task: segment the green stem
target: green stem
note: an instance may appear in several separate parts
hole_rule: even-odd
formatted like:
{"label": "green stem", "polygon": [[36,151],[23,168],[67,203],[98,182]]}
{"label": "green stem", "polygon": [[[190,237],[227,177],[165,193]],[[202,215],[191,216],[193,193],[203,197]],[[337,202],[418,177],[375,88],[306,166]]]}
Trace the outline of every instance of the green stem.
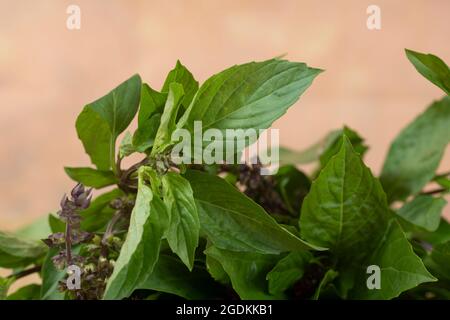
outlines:
{"label": "green stem", "polygon": [[110,152],[109,156],[110,160],[110,165],[114,174],[117,176],[118,172],[117,171],[117,167],[115,161],[115,139],[112,137],[111,136],[110,143]]}
{"label": "green stem", "polygon": [[18,279],[29,275],[36,272],[40,272],[41,270],[41,266],[36,266],[16,273],[14,273],[8,276],[8,278],[13,278]]}

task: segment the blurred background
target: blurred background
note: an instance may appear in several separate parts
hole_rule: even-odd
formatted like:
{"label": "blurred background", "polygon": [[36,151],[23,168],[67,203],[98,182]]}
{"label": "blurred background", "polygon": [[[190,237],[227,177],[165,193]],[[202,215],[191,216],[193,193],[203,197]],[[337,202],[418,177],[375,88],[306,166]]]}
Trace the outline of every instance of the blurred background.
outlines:
{"label": "blurred background", "polygon": [[[329,131],[346,124],[360,133],[371,147],[365,160],[375,173],[379,173],[390,142],[402,128],[434,100],[443,96],[443,92],[418,74],[404,55],[404,48],[434,53],[449,63],[450,0],[371,1],[357,0],[326,1],[300,0],[255,1],[241,0],[216,1],[70,0],[0,0],[0,229],[12,230],[56,209],[62,194],[70,190],[74,183],[64,174],[63,166],[88,166],[89,162],[76,135],[74,125],[76,117],[84,105],[103,95],[137,71],[152,87],[160,88],[167,73],[179,58],[202,83],[207,77],[233,64],[265,59],[284,54],[287,59],[305,62],[312,66],[326,69],[301,98],[273,127],[280,129],[281,144],[296,149],[301,149],[315,142]],[[366,9],[371,3],[381,7],[381,30],[368,30]],[[81,30],[66,29],[67,7],[74,4],[81,8]],[[450,170],[450,157],[448,149],[441,170]]]}

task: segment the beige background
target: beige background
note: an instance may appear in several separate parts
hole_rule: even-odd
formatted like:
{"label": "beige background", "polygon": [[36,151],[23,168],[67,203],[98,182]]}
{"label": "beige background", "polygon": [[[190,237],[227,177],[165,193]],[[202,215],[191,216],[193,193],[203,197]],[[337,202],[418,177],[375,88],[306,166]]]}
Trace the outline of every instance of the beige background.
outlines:
{"label": "beige background", "polygon": [[[14,229],[56,208],[62,194],[70,189],[73,184],[62,170],[64,165],[81,166],[89,164],[74,130],[75,118],[85,104],[99,97],[137,71],[153,87],[159,88],[166,74],[178,58],[189,67],[200,81],[232,64],[270,58],[287,52],[287,59],[306,62],[312,66],[326,69],[301,99],[274,127],[280,128],[282,144],[299,149],[308,146],[331,129],[347,124],[365,136],[371,147],[366,159],[369,166],[378,173],[391,140],[405,124],[409,122],[433,100],[441,97],[443,93],[420,76],[407,61],[403,51],[404,47],[426,52],[432,52],[449,62],[450,1],[351,0],[333,1],[147,1],[88,0],[67,1],[55,0],[0,0],[0,229]],[[382,30],[370,32],[366,27],[366,9],[369,4],[378,4],[382,11]],[[81,31],[71,31],[66,28],[66,8],[70,3],[81,6],[82,20]],[[441,170],[450,170],[448,151]]]}

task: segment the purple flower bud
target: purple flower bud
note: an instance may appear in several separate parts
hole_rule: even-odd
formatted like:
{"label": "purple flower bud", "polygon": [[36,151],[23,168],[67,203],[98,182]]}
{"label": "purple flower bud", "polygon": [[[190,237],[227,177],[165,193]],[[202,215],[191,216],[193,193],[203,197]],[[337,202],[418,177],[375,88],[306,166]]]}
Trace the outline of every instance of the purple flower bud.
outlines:
{"label": "purple flower bud", "polygon": [[75,244],[86,242],[90,241],[94,236],[94,234],[87,232],[78,230],[72,233],[72,243]]}
{"label": "purple flower bud", "polygon": [[60,270],[63,270],[65,266],[66,262],[66,255],[65,250],[62,250],[56,255],[52,257],[52,261],[55,267]]}
{"label": "purple flower bud", "polygon": [[61,208],[65,207],[67,203],[68,199],[66,194],[65,193],[62,199],[61,198],[60,204]]}
{"label": "purple flower bud", "polygon": [[80,195],[76,198],[74,198],[74,201],[76,205],[82,209],[87,209],[85,208],[89,207],[92,196],[90,193],[91,191],[91,189],[88,190]]}
{"label": "purple flower bud", "polygon": [[65,240],[65,236],[63,232],[59,232],[52,234],[46,239],[41,240],[47,245],[50,247],[53,247],[64,244]]}
{"label": "purple flower bud", "polygon": [[71,194],[72,198],[75,199],[82,195],[85,191],[84,185],[80,183],[79,183],[72,189]]}

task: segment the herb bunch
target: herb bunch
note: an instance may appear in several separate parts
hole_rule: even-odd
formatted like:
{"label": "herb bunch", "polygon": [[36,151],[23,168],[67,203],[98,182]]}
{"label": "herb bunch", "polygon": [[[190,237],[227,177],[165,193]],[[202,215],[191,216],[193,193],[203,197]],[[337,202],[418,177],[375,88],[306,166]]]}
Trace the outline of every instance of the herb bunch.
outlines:
{"label": "herb bunch", "polygon": [[[396,137],[390,148],[380,176],[376,178],[363,161],[367,147],[363,138],[348,126],[332,132],[304,151],[280,150],[281,166],[276,174],[268,176],[260,174],[264,164],[226,164],[226,158],[215,164],[180,164],[171,154],[176,145],[173,134],[179,128],[195,135],[196,121],[202,120],[202,129],[216,129],[221,132],[231,129],[266,129],[294,103],[322,71],[300,63],[276,59],[233,66],[213,76],[200,86],[188,69],[178,61],[174,69],[170,71],[161,90],[155,90],[135,75],[99,99],[86,105],[76,120],[76,131],[94,167],[66,167],[65,171],[77,184],[68,197],[64,196],[59,211],[33,226],[43,240],[33,235],[0,232],[0,267],[14,269],[10,277],[0,279],[0,298],[20,299],[135,299],[180,297],[189,299],[449,299],[450,293],[450,225],[441,215],[450,189],[450,173],[437,171],[450,138],[450,70],[437,56],[406,50],[407,57],[421,74],[445,92],[445,96],[434,102]],[[38,271],[43,281],[8,295],[8,288],[16,279]],[[66,267],[77,265],[81,271],[81,288],[74,290],[68,289]],[[374,266],[379,268],[379,287],[371,288],[368,270]],[[122,160],[134,153],[143,159],[125,169]],[[314,174],[306,174],[298,168],[305,163],[315,163]],[[126,130],[137,114],[137,128],[133,133]],[[110,189],[92,199],[92,189],[100,190],[106,187]],[[247,145],[238,144],[237,154]],[[183,152],[185,158],[196,156]],[[123,139],[116,149],[119,136]]]}

